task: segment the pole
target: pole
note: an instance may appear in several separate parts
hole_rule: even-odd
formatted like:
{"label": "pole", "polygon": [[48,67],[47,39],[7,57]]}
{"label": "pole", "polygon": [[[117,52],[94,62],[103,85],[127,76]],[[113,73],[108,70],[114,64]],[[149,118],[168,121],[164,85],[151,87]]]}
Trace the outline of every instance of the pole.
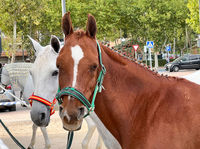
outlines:
{"label": "pole", "polygon": [[[62,15],[63,17],[66,12],[66,5],[65,0],[61,0],[62,10]],[[63,39],[65,39],[65,36],[63,32]]]}
{"label": "pole", "polygon": [[147,48],[148,47],[144,46],[144,50],[145,62],[147,66]]}
{"label": "pole", "polygon": [[147,66],[147,55],[145,51],[145,62]]}
{"label": "pole", "polygon": [[137,61],[137,51],[135,49],[135,58]]}
{"label": "pole", "polygon": [[62,15],[63,17],[66,12],[66,7],[65,3],[66,5],[65,0],[61,0],[62,8]]}
{"label": "pole", "polygon": [[150,68],[152,71],[152,63],[151,52],[151,48],[149,48],[149,52],[150,64]]}
{"label": "pole", "polygon": [[169,51],[167,51],[168,59],[168,64],[169,62]]}
{"label": "pole", "polygon": [[15,58],[16,44],[16,21],[14,21],[13,24],[13,50],[11,59],[11,63],[14,63],[15,62]]}

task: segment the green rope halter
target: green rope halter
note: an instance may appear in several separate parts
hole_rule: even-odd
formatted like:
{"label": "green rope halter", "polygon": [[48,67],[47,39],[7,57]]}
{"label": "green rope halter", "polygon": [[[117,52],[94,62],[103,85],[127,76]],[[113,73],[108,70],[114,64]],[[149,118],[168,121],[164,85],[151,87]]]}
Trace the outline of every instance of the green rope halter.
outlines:
{"label": "green rope halter", "polygon": [[91,104],[90,103],[87,99],[81,92],[76,89],[72,87],[68,87],[61,89],[63,90],[58,89],[58,94],[57,92],[56,99],[57,99],[59,104],[62,104],[63,102],[61,97],[65,95],[71,96],[76,98],[77,99],[88,109],[88,113],[83,117],[85,117],[89,115],[91,111],[94,111],[95,107],[95,101],[97,93],[102,91],[103,85],[102,87],[104,75],[106,74],[106,69],[102,62],[102,58],[100,45],[99,45],[98,41],[96,41],[97,43],[99,58],[99,62],[101,66],[101,70],[97,80],[96,86],[94,90],[93,96]]}

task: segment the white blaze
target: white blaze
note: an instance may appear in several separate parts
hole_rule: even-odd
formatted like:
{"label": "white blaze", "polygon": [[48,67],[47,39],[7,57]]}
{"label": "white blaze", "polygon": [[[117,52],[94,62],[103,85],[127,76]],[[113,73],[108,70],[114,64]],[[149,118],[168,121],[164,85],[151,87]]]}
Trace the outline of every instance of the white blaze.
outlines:
{"label": "white blaze", "polygon": [[79,61],[84,57],[84,54],[80,46],[78,45],[75,46],[71,48],[72,57],[74,61],[74,65],[73,78],[72,87],[75,87],[76,85],[77,78],[78,68]]}

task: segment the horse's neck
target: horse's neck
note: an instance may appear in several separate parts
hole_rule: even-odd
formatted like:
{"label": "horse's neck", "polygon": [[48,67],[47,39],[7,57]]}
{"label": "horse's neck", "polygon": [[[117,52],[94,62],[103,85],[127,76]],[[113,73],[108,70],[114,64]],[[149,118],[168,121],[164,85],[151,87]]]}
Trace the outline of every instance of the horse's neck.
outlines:
{"label": "horse's neck", "polygon": [[[109,130],[120,143],[120,135],[125,132],[121,132],[120,127],[126,127],[126,124],[129,123],[129,125],[134,125],[135,120],[138,115],[143,116],[143,112],[142,109],[145,110],[143,107],[146,99],[154,92],[159,89],[160,85],[157,80],[160,79],[157,75],[136,63],[129,61],[118,55],[113,55],[107,51],[103,53],[103,62],[107,70],[104,80],[103,85],[106,89],[102,91],[103,92],[98,94],[96,101],[96,108],[95,112],[96,112],[98,116]],[[139,109],[135,111],[132,109]]]}
{"label": "horse's neck", "polygon": [[30,74],[27,76],[26,83],[24,84],[23,97],[26,101],[27,99],[28,101],[28,99],[32,94],[34,90],[34,87],[32,77],[31,78]]}
{"label": "horse's neck", "polygon": [[[113,52],[108,49],[105,49],[103,62],[107,70],[107,72],[105,76],[106,84],[104,85],[108,85],[108,88],[111,88],[115,90],[119,90],[121,92],[132,92],[139,93],[140,90],[144,91],[147,85],[151,86],[155,86],[155,90],[159,85],[158,80],[160,81],[162,80],[160,76],[156,73],[135,62],[129,60]],[[152,87],[151,90],[153,89]]]}

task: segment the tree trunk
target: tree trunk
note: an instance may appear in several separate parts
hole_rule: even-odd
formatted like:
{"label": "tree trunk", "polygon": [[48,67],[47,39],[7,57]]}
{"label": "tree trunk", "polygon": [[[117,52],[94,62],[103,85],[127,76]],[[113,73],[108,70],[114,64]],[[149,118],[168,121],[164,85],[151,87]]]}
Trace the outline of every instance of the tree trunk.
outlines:
{"label": "tree trunk", "polygon": [[173,51],[173,57],[175,60],[175,50],[176,38],[174,36],[174,40]]}
{"label": "tree trunk", "polygon": [[186,26],[185,33],[186,31],[186,36],[185,45],[187,53],[189,52],[188,49],[188,31]]}
{"label": "tree trunk", "polygon": [[175,28],[174,31],[174,38],[173,51],[173,57],[175,60],[175,49],[176,43],[175,32]]}
{"label": "tree trunk", "polygon": [[14,22],[13,26],[14,24],[13,29],[13,50],[11,59],[11,63],[14,63],[15,62],[15,58],[16,46],[16,21],[14,21]]}
{"label": "tree trunk", "polygon": [[155,67],[154,65],[155,69],[157,69],[159,65],[158,64],[158,57],[156,52],[155,51],[154,55]]}

